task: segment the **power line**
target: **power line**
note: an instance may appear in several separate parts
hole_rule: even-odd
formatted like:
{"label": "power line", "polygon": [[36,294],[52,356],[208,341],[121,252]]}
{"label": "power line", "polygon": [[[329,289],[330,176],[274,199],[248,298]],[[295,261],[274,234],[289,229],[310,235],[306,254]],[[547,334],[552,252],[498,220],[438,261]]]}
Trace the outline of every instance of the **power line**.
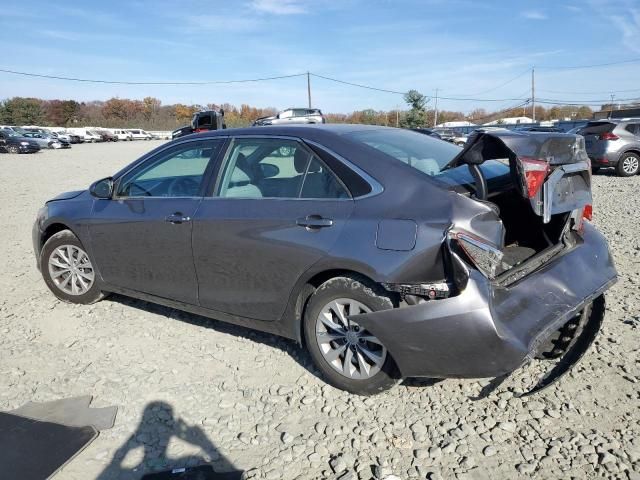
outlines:
{"label": "power line", "polygon": [[198,85],[223,84],[246,83],[282,79],[304,76],[308,73],[303,73],[287,75],[249,79],[217,81],[179,82],[152,82],[130,81],[116,81],[59,76],[17,71],[4,69],[0,69],[0,72],[24,76],[61,80],[89,83],[110,84],[133,85]]}
{"label": "power line", "polygon": [[[23,76],[69,81],[90,83],[107,84],[136,85],[203,85],[248,83],[284,79],[307,76],[312,76],[326,80],[360,88],[405,96],[406,92],[382,88],[348,81],[309,72],[285,75],[246,79],[210,81],[176,82],[164,81],[155,82],[108,80],[94,79],[42,74],[4,69],[0,69],[0,72]],[[542,98],[536,100],[544,104],[589,105],[596,105],[609,102],[609,99],[565,100]],[[442,96],[437,97],[442,100],[457,101],[488,102],[506,102],[523,100],[522,96],[518,98],[483,98],[464,96]],[[640,59],[635,59],[622,62],[565,68],[582,68],[640,61]],[[494,90],[514,81],[529,71],[527,71],[493,88]],[[638,101],[637,97],[627,99],[619,99],[618,102]]]}
{"label": "power line", "polygon": [[403,92],[386,89],[365,85],[346,81],[317,74],[311,73],[313,76],[338,83],[344,84],[356,87],[388,93],[404,95],[408,92]]}
{"label": "power line", "polygon": [[503,113],[508,112],[515,109],[524,107],[530,103],[530,99],[527,99],[527,100],[517,105],[505,108],[497,112],[494,112],[485,116],[478,118],[472,118],[473,123],[478,123],[486,119],[498,116]]}
{"label": "power line", "polygon": [[[407,92],[403,92],[380,88],[367,85],[350,82],[313,73],[310,74],[313,76],[327,80],[352,86],[357,87],[394,94],[399,94],[403,95]],[[469,98],[465,97],[447,97],[438,95],[439,100],[440,99],[459,101],[479,101],[494,102],[517,101],[522,100],[522,98],[514,98],[492,99]]]}
{"label": "power line", "polygon": [[640,58],[630,59],[621,61],[604,63],[596,64],[578,65],[566,66],[540,66],[536,65],[536,69],[537,68],[548,70],[556,70],[579,69],[597,68],[599,67],[619,65],[623,64],[636,63],[640,62]]}
{"label": "power line", "polygon": [[[610,98],[604,99],[580,100],[551,99],[545,98],[540,99],[535,100],[540,103],[562,105],[597,105],[606,104],[610,103]],[[634,102],[640,101],[640,98],[634,98],[617,99],[615,103]]]}
{"label": "power line", "polygon": [[461,94],[457,95],[462,97],[471,96],[481,95],[498,89],[520,78],[531,71],[528,69],[507,81],[489,89],[467,95]]}
{"label": "power line", "polygon": [[542,89],[538,89],[538,91],[549,93],[561,94],[580,95],[593,95],[615,93],[622,93],[635,92],[640,91],[640,89],[614,90],[602,91],[593,91],[589,92],[579,91],[581,92],[573,91],[561,91]]}
{"label": "power line", "polygon": [[[565,100],[543,99],[536,99],[536,102],[551,105],[583,105],[587,106],[608,104],[611,102],[611,98],[607,98],[606,100]],[[621,99],[616,99],[616,103],[640,102],[640,98],[619,98]]]}

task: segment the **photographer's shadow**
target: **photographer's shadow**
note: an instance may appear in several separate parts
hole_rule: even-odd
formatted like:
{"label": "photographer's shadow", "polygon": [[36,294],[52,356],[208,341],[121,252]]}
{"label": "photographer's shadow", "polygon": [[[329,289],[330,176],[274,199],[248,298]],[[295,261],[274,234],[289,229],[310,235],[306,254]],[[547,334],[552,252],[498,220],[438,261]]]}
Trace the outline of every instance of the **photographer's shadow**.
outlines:
{"label": "photographer's shadow", "polygon": [[[141,479],[145,474],[202,465],[211,465],[215,473],[207,475],[203,472],[194,472],[190,475],[167,475],[160,478],[177,478],[199,480],[239,480],[243,473],[236,469],[231,462],[222,455],[200,427],[195,425],[189,425],[180,418],[174,416],[173,408],[168,403],[157,401],[150,403],[146,406],[137,429],[114,454],[111,463],[98,475],[97,480]],[[187,455],[176,458],[168,456],[169,443],[173,437],[200,449],[198,455]],[[144,452],[141,460],[134,462],[124,461],[129,453],[141,448]]]}

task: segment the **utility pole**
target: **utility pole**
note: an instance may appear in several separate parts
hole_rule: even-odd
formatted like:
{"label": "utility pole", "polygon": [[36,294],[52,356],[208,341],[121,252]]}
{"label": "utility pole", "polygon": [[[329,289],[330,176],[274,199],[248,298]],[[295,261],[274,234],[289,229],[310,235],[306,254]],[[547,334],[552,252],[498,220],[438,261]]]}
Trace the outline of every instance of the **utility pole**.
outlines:
{"label": "utility pole", "polygon": [[536,68],[532,67],[531,86],[532,109],[532,118],[534,124],[536,122],[535,103],[535,69]]}
{"label": "utility pole", "polygon": [[308,106],[310,109],[312,105],[311,98],[311,93],[310,78],[310,74],[311,73],[307,72],[307,78],[308,102]]}
{"label": "utility pole", "polygon": [[615,95],[613,94],[610,95],[611,99],[611,100],[609,112],[609,117],[607,118],[611,119],[612,117],[612,115],[614,100]]}
{"label": "utility pole", "polygon": [[438,88],[436,88],[435,91],[435,95],[434,114],[434,128],[437,124],[438,114]]}

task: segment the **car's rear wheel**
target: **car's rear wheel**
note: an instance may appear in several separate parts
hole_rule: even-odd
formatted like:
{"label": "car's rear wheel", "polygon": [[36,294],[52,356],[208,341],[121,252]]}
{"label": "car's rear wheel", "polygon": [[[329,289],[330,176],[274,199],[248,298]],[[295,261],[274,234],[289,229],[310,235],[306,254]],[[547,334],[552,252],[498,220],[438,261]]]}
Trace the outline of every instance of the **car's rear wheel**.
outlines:
{"label": "car's rear wheel", "polygon": [[396,384],[400,377],[395,363],[382,342],[355,321],[348,317],[355,315],[393,308],[394,304],[391,298],[378,288],[359,278],[343,277],[336,277],[322,284],[309,299],[304,316],[304,332],[307,347],[315,364],[321,371],[327,382],[336,387],[356,394],[369,395],[381,392]]}
{"label": "car's rear wheel", "polygon": [[19,147],[15,145],[11,145],[7,147],[7,149],[8,153],[15,154],[16,154],[20,153],[19,148]]}
{"label": "car's rear wheel", "polygon": [[68,230],[63,230],[50,237],[43,247],[40,262],[41,271],[46,284],[55,296],[66,302],[82,304],[90,304],[102,299],[104,295],[98,284],[94,267],[89,255],[77,237]]}
{"label": "car's rear wheel", "polygon": [[640,167],[640,156],[634,153],[625,153],[620,159],[616,167],[616,171],[618,175],[626,177],[631,176],[638,174]]}

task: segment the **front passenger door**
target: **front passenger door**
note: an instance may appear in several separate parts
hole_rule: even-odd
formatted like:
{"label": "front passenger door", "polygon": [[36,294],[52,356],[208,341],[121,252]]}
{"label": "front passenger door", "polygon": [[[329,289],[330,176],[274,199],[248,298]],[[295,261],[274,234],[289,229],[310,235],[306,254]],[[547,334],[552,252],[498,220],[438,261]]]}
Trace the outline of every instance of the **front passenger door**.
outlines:
{"label": "front passenger door", "polygon": [[191,245],[192,220],[201,202],[207,178],[211,172],[225,139],[209,139],[184,142],[159,152],[117,179],[114,198],[109,200],[95,199],[89,230],[93,254],[102,276],[106,282],[115,286],[197,305],[197,284]]}

